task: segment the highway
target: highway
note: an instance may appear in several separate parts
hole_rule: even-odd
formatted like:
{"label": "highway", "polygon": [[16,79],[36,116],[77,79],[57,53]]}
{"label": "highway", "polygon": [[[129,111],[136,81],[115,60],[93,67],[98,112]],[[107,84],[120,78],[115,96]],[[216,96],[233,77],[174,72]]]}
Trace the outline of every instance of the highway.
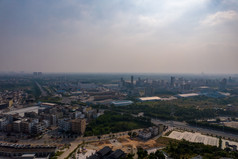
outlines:
{"label": "highway", "polygon": [[187,122],[170,121],[164,121],[156,119],[152,119],[151,122],[156,125],[161,124],[168,126],[168,127],[172,127],[180,129],[192,131],[197,132],[204,134],[207,134],[213,136],[221,136],[221,137],[226,139],[237,140],[238,142],[238,135],[236,134],[229,133],[221,131],[219,131],[211,129],[204,128],[192,126],[186,123]]}
{"label": "highway", "polygon": [[39,88],[41,92],[41,96],[47,96],[47,93],[38,82],[35,82],[36,84]]}

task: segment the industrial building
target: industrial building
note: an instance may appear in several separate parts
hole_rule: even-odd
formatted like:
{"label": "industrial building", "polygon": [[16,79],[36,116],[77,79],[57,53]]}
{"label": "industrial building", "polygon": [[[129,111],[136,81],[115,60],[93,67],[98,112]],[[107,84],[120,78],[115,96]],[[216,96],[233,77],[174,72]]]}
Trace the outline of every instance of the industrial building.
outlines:
{"label": "industrial building", "polygon": [[152,97],[142,97],[137,99],[141,102],[152,101],[157,101],[161,100],[161,98],[156,96]]}
{"label": "industrial building", "polygon": [[193,97],[201,95],[197,93],[188,93],[186,94],[178,94],[177,97],[182,98]]}
{"label": "industrial building", "polygon": [[10,157],[15,158],[20,158],[22,155],[27,154],[36,154],[34,155],[38,157],[42,157],[53,156],[55,154],[57,147],[53,146],[46,146],[38,145],[34,146],[28,145],[10,144],[6,143],[0,143],[0,156]]}
{"label": "industrial building", "polygon": [[112,104],[116,106],[125,106],[133,104],[133,101],[127,100],[124,100],[120,101],[113,101]]}

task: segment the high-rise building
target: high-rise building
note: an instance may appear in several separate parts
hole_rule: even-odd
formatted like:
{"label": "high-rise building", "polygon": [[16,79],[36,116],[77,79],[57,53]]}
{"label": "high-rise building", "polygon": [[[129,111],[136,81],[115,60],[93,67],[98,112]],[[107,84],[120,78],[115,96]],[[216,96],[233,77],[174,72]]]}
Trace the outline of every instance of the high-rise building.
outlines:
{"label": "high-rise building", "polygon": [[171,76],[170,86],[173,87],[174,87],[175,83],[175,77]]}
{"label": "high-rise building", "polygon": [[125,82],[123,78],[121,78],[121,81],[120,86],[123,87],[125,86]]}
{"label": "high-rise building", "polygon": [[74,119],[76,120],[71,120],[71,125],[72,127],[71,128],[73,133],[79,134],[83,135],[85,131],[86,127],[86,119]]}
{"label": "high-rise building", "polygon": [[134,80],[133,82],[133,76],[131,76],[131,84],[133,87],[134,82],[133,84]]}
{"label": "high-rise building", "polygon": [[33,75],[36,76],[41,76],[42,74],[42,72],[33,72]]}
{"label": "high-rise building", "polygon": [[227,85],[227,79],[225,77],[220,83],[220,88],[221,90],[225,90]]}
{"label": "high-rise building", "polygon": [[35,134],[40,134],[44,131],[45,127],[46,126],[42,124],[44,123],[36,123],[38,124],[34,124],[32,127],[32,133]]}
{"label": "high-rise building", "polygon": [[33,72],[33,75],[36,76],[39,74],[37,72]]}

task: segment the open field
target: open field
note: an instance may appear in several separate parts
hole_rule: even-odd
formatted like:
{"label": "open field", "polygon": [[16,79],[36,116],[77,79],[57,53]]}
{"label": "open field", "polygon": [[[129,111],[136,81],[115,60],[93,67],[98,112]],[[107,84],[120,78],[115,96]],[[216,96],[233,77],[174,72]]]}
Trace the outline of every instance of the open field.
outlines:
{"label": "open field", "polygon": [[223,122],[225,126],[234,128],[238,129],[238,122],[231,121],[233,122]]}

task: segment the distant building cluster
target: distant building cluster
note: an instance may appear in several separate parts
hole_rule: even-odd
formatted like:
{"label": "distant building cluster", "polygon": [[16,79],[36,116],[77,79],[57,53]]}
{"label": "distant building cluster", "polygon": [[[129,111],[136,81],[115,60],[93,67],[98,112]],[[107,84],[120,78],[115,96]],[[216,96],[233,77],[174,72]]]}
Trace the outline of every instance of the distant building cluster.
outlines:
{"label": "distant building cluster", "polygon": [[24,92],[26,91],[20,90],[6,90],[2,92],[0,92],[0,110],[3,109],[4,109],[8,108],[9,110],[13,107],[19,107],[23,106],[23,105],[28,103],[29,101],[33,99],[34,98],[27,98],[29,97],[28,93]]}
{"label": "distant building cluster", "polygon": [[[54,127],[58,127],[59,132],[65,132],[78,135],[83,135],[85,131],[87,122],[103,114],[103,111],[99,110],[92,109],[91,107],[84,106],[78,107],[70,106],[66,106],[62,107],[51,103],[43,103],[43,110],[40,106],[37,112],[25,112],[23,116],[20,116],[17,112],[22,111],[19,108],[18,111],[14,111],[15,114],[2,114],[0,120],[0,131],[9,133],[16,134],[22,133],[23,137],[32,136],[36,136],[46,132],[48,130]],[[49,105],[46,107],[44,106]]]}
{"label": "distant building cluster", "polygon": [[42,76],[44,74],[41,72],[33,72],[33,76]]}
{"label": "distant building cluster", "polygon": [[[39,72],[35,72],[28,76],[18,76],[0,77],[0,140],[6,142],[16,142],[20,139],[27,139],[35,137],[39,137],[52,131],[51,139],[56,140],[62,137],[69,136],[77,137],[84,135],[88,123],[104,114],[104,110],[110,107],[125,106],[131,105],[135,103],[149,102],[160,101],[178,100],[180,98],[192,98],[204,96],[214,98],[222,98],[232,96],[232,93],[237,91],[238,82],[237,78],[214,78],[192,77],[179,77],[171,76],[160,78],[153,78],[149,79],[144,76],[131,76],[117,77],[112,80],[96,79],[91,77],[82,79],[72,76],[68,77],[64,75],[56,75],[48,76]],[[45,147],[35,147],[24,145],[16,145],[0,145],[0,155],[5,156],[15,156],[25,158],[30,157],[34,158],[51,154],[56,149],[48,147],[49,153]],[[123,157],[126,154],[120,150],[112,151],[110,147],[106,147],[89,157],[89,159],[115,159]],[[151,127],[138,132],[137,136],[143,140],[147,140],[156,136],[164,130],[163,126]],[[144,112],[137,113],[132,116],[140,117],[144,116]],[[235,104],[227,104],[227,109],[232,110]],[[27,155],[28,149],[32,149],[33,155]],[[232,149],[236,149],[230,145],[226,146]]]}

